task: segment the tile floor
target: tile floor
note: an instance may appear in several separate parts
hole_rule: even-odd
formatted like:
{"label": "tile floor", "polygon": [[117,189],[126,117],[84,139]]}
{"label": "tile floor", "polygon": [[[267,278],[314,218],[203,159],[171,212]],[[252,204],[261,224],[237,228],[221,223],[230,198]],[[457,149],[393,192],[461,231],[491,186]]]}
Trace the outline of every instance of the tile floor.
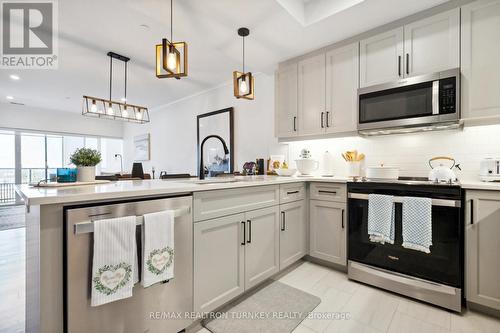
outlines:
{"label": "tile floor", "polygon": [[[314,310],[314,312],[345,312],[350,314],[350,320],[318,319],[306,319],[295,329],[293,333],[331,333],[335,332],[372,333],[384,332],[411,333],[457,332],[470,333],[500,333],[500,320],[467,310],[461,315],[371,287],[347,279],[346,274],[308,262],[305,262],[279,280],[289,285],[320,297],[322,301]],[[210,333],[207,329],[202,329],[197,333]]]}

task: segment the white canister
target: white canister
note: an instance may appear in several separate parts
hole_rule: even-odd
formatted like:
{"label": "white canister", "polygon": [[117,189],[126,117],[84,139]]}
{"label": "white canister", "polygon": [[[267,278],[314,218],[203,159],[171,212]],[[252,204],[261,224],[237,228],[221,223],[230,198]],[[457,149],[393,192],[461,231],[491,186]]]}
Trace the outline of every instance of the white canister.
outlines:
{"label": "white canister", "polygon": [[91,182],[95,181],[95,178],[96,170],[95,166],[80,166],[78,167],[77,168],[77,181],[80,182]]}
{"label": "white canister", "polygon": [[347,162],[348,168],[347,173],[349,178],[350,177],[360,177],[361,175],[361,161],[353,161],[351,162]]}

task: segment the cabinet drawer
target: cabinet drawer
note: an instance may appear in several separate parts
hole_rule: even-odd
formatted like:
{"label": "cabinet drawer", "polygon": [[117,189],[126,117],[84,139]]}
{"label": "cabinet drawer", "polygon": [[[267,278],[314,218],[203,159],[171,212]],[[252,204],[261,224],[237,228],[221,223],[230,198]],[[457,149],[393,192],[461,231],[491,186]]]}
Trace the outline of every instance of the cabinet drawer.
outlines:
{"label": "cabinet drawer", "polygon": [[279,186],[274,185],[270,186],[261,186],[223,190],[216,190],[194,193],[194,200],[193,209],[195,222],[248,211],[280,204],[279,203]]}
{"label": "cabinet drawer", "polygon": [[296,201],[301,200],[305,198],[305,193],[306,189],[305,187],[305,183],[294,183],[290,184],[286,184],[280,185],[280,204]]}
{"label": "cabinet drawer", "polygon": [[310,188],[310,199],[329,201],[340,202],[346,202],[346,184],[328,183],[311,183]]}

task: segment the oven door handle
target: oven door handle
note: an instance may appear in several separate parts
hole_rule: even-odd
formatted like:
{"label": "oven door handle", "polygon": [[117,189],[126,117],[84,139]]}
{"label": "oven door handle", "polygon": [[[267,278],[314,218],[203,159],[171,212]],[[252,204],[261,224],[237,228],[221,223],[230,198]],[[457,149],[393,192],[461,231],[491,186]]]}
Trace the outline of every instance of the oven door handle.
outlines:
{"label": "oven door handle", "polygon": [[[460,200],[438,199],[432,199],[432,205],[435,206],[453,207],[458,208],[462,205]],[[348,197],[349,199],[353,199],[368,200],[368,194],[360,193],[348,193]],[[404,197],[398,196],[394,196],[394,202],[397,203],[402,203]]]}

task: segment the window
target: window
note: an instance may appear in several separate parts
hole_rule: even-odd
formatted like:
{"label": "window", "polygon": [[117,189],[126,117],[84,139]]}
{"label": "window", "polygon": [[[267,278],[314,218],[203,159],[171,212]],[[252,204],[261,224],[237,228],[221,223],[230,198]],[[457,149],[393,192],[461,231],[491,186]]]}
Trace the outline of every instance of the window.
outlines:
{"label": "window", "polygon": [[[115,154],[123,154],[123,139],[117,139],[94,137],[88,137],[73,135],[57,135],[53,134],[6,131],[0,130],[0,175],[0,183],[33,183],[47,179],[52,181],[56,179],[57,168],[66,167],[74,167],[70,161],[71,154],[77,149],[84,147],[99,150],[102,156],[102,161],[97,168],[97,172],[103,171],[109,173],[118,173],[121,169],[121,162],[119,158],[114,158]],[[20,168],[16,170],[16,149],[19,149],[20,155]],[[18,143],[19,147],[15,148]]]}
{"label": "window", "polygon": [[47,178],[46,167],[45,135],[22,133],[21,138],[21,183],[31,183],[46,179]]}
{"label": "window", "polygon": [[14,132],[0,131],[0,183],[15,183],[15,136]]}

